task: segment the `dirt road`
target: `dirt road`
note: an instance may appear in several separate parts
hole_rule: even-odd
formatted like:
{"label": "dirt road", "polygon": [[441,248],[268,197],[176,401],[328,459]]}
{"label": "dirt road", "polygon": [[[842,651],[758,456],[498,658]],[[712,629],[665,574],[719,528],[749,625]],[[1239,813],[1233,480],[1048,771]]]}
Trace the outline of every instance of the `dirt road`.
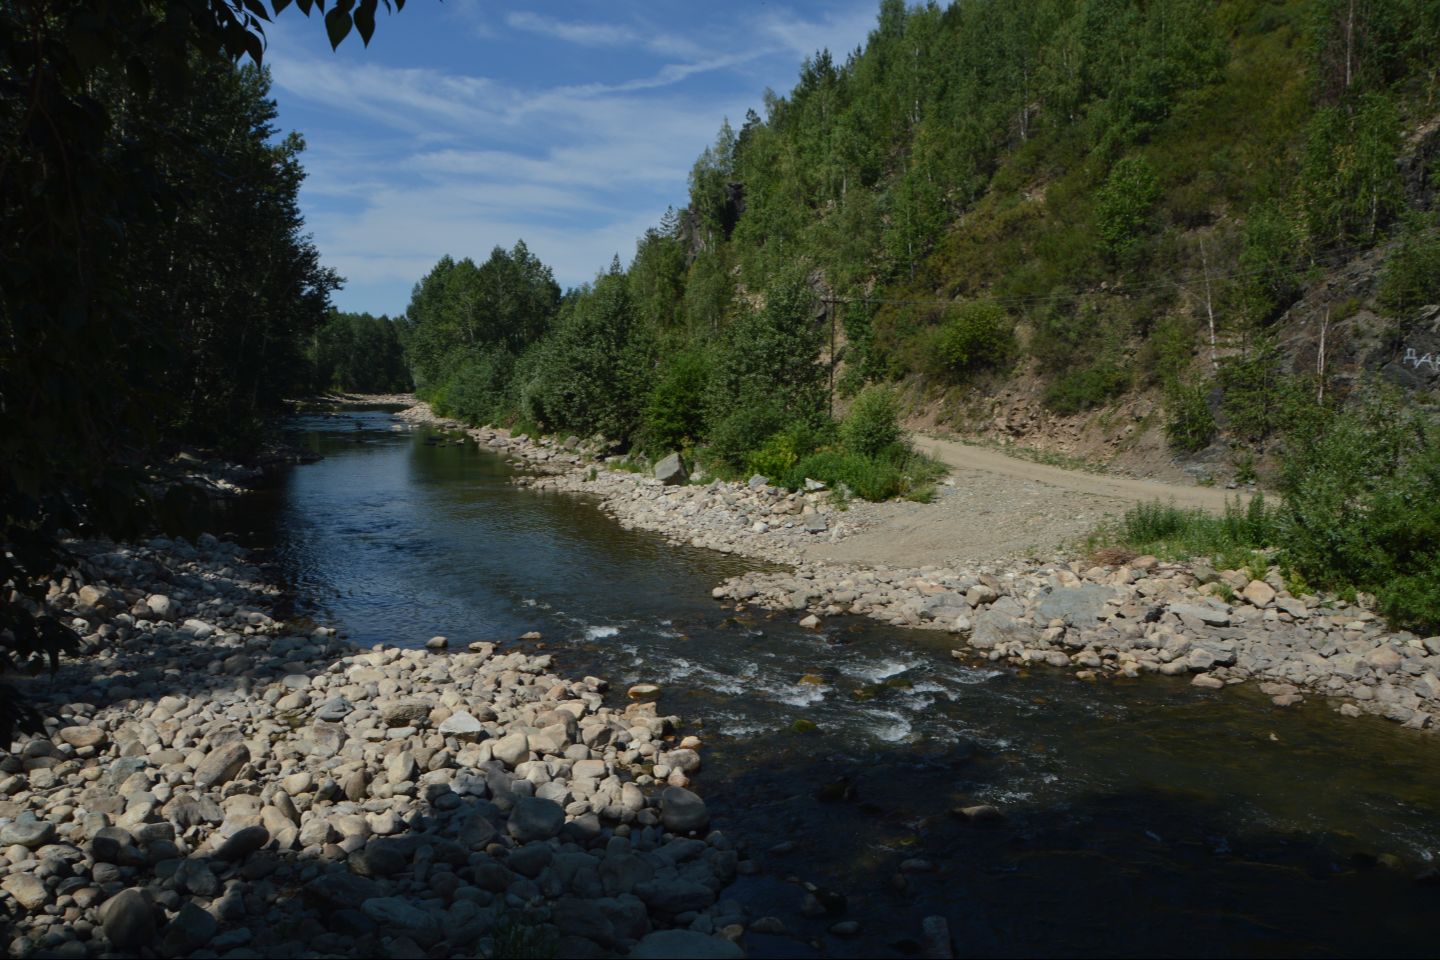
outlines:
{"label": "dirt road", "polygon": [[1075,471],[1015,458],[993,449],[943,439],[916,436],[915,446],[936,456],[951,467],[953,486],[944,483],[932,504],[902,502],[855,505],[852,518],[868,529],[837,544],[817,543],[806,550],[809,558],[907,566],[1011,560],[1020,557],[1050,558],[1070,551],[1106,517],[1117,517],[1135,503],[1159,501],[1220,512],[1228,500],[1247,497],[1234,491]]}

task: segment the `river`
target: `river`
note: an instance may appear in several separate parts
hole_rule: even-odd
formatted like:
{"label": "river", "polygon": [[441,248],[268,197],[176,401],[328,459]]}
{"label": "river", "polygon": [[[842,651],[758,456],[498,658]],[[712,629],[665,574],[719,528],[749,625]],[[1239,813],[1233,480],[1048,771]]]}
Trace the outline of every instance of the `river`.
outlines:
{"label": "river", "polygon": [[[1287,711],[1242,688],[1217,695],[1166,677],[1087,684],[1060,670],[1024,672],[953,660],[944,634],[896,629],[859,619],[830,619],[820,632],[799,628],[794,615],[737,615],[709,598],[713,585],[756,564],[626,531],[579,498],[518,488],[504,459],[452,436],[396,422],[385,409],[312,412],[293,420],[294,439],[325,458],[283,470],[225,515],[239,541],[261,549],[293,590],[295,613],[334,623],[356,643],[418,646],[437,633],[457,644],[540,632],[561,674],[605,676],[617,690],[640,680],[664,686],[663,706],[706,742],[697,784],[722,828],[747,845],[758,868],[728,891],[756,916],[780,916],[789,932],[745,935],[751,956],[900,956],[917,954],[923,917],[946,917],[960,956],[1434,955],[1433,915],[1440,893],[1429,864],[1440,847],[1440,753],[1436,738],[1373,719],[1340,719],[1321,700]],[[995,804],[1006,816],[999,823],[971,823],[951,811],[972,804]],[[827,929],[845,918],[860,921],[859,936],[839,937]]]}

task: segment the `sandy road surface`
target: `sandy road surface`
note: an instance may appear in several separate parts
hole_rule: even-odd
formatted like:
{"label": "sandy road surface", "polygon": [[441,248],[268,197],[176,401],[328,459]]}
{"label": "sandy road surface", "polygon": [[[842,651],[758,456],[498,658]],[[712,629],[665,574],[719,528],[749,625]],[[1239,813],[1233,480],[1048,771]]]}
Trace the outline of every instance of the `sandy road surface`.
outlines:
{"label": "sandy road surface", "polygon": [[1011,457],[997,450],[944,439],[916,436],[915,444],[950,465],[954,486],[942,485],[935,501],[929,505],[906,502],[855,505],[853,515],[868,529],[839,543],[817,543],[807,548],[807,556],[813,559],[910,566],[998,561],[1024,557],[1048,558],[1067,551],[1107,516],[1118,516],[1135,503],[1157,501],[1220,512],[1228,499],[1245,496],[1234,491],[1075,471]]}

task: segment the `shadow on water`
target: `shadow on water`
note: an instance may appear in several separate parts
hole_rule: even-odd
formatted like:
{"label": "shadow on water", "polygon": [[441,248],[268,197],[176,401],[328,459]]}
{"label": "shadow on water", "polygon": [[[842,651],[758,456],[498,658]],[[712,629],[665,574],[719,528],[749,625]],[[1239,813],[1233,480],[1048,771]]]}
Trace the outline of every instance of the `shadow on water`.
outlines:
{"label": "shadow on water", "polygon": [[[1212,694],[1166,678],[1090,685],[1061,672],[1021,673],[951,660],[947,637],[839,618],[818,632],[799,629],[792,617],[727,612],[709,599],[709,588],[748,563],[664,544],[659,537],[624,531],[579,499],[517,489],[500,457],[423,431],[399,429],[381,412],[303,419],[300,434],[326,461],[286,471],[272,489],[242,503],[230,526],[268,552],[296,590],[298,611],[337,621],[355,641],[418,645],[435,632],[463,642],[541,631],[561,673],[605,675],[619,688],[641,680],[662,683],[666,706],[707,742],[698,787],[726,831],[747,843],[759,869],[729,891],[758,915],[782,916],[788,935],[746,935],[751,956],[887,956],[915,954],[923,916],[946,916],[960,953],[976,955],[1432,955],[1429,921],[1440,891],[1423,880],[1440,842],[1440,767],[1433,738],[1372,721],[1340,721],[1319,701],[1285,712],[1243,689]],[[1005,818],[976,824],[951,811],[993,803]],[[861,933],[849,939],[826,932],[845,918],[860,921]],[[796,719],[815,723],[813,733],[793,732]]]}

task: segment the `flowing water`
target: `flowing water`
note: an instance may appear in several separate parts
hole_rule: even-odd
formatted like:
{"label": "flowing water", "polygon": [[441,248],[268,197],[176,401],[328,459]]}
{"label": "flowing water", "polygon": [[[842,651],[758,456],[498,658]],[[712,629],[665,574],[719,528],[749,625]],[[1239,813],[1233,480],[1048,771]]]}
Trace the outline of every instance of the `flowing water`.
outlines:
{"label": "flowing water", "polygon": [[[918,953],[922,918],[945,916],[960,955],[1435,955],[1440,887],[1429,880],[1430,861],[1440,849],[1440,741],[1378,721],[1339,719],[1322,701],[1283,711],[1243,688],[1214,695],[1169,678],[1086,684],[1061,671],[1024,672],[953,660],[944,634],[894,629],[859,619],[830,619],[819,632],[800,629],[792,615],[735,614],[710,599],[710,588],[752,563],[666,543],[655,535],[624,530],[580,498],[516,488],[503,459],[449,435],[398,423],[386,411],[350,409],[296,418],[296,438],[326,459],[284,470],[227,515],[241,541],[263,548],[294,590],[298,612],[336,623],[356,642],[420,645],[437,633],[457,644],[541,632],[561,674],[606,676],[618,690],[637,680],[663,684],[663,705],[706,741],[698,783],[720,827],[748,844],[759,869],[728,891],[756,916],[780,916],[789,935],[746,935],[753,956],[897,956]],[[1004,821],[975,825],[951,813],[957,807],[983,802],[1002,808]],[[842,918],[860,921],[861,935],[844,939],[826,931]]]}

